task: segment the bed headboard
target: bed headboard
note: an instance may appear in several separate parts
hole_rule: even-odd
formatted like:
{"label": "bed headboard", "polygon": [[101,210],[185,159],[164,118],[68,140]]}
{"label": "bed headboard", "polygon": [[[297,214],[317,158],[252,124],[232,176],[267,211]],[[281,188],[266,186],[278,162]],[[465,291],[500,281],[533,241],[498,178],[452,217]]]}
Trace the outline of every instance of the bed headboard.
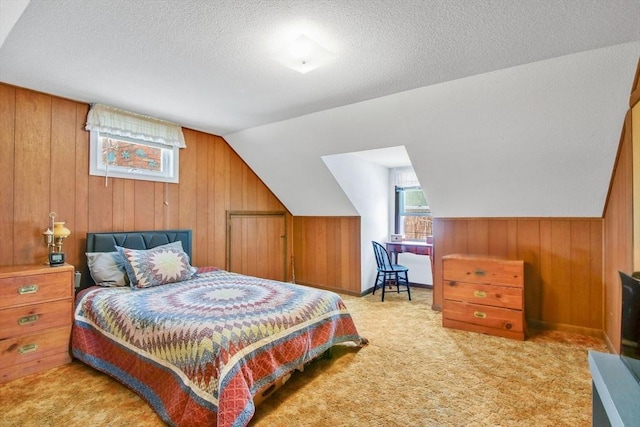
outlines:
{"label": "bed headboard", "polygon": [[[190,259],[192,258],[192,230],[155,230],[153,231],[104,232],[91,232],[87,233],[87,241],[86,252],[111,252],[116,251],[115,246],[119,246],[139,250],[150,249],[154,247],[178,241],[182,242],[183,249]],[[81,289],[92,283],[91,277],[87,268],[81,280]]]}

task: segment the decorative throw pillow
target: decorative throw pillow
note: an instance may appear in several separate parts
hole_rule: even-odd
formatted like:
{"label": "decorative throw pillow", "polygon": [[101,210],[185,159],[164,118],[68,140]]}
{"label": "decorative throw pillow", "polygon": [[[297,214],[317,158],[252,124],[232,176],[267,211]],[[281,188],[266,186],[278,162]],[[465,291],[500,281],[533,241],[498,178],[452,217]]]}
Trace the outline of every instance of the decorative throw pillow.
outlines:
{"label": "decorative throw pillow", "polygon": [[183,281],[190,279],[194,275],[194,270],[190,264],[188,255],[183,251],[181,242],[178,241],[146,250],[137,250],[115,246],[117,250],[125,260],[125,269],[129,277],[132,288],[145,288]]}
{"label": "decorative throw pillow", "polygon": [[114,252],[100,252],[86,253],[90,274],[96,285],[108,287],[123,287],[129,285],[128,277],[125,270],[123,257],[116,251]]}

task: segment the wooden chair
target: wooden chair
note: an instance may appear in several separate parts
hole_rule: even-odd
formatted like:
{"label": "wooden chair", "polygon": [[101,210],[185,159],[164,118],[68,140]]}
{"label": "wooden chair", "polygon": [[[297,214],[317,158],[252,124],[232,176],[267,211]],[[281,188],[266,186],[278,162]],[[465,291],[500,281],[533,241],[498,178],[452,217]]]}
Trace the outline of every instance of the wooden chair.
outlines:
{"label": "wooden chair", "polygon": [[409,300],[411,300],[410,289],[410,284],[408,280],[408,268],[397,264],[392,264],[388,253],[385,247],[378,242],[372,241],[372,243],[377,264],[377,274],[373,290],[373,295],[379,287],[382,288],[382,301],[384,301],[386,285],[390,286],[394,283],[399,294],[401,292],[400,286],[404,286],[407,288],[401,291],[406,293],[407,291]]}

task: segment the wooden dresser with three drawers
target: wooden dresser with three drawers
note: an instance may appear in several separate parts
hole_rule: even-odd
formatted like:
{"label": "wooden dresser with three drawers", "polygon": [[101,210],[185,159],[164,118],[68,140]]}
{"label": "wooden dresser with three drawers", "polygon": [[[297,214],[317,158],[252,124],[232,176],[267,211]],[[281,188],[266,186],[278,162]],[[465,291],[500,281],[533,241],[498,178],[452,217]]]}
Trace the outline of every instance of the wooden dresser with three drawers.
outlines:
{"label": "wooden dresser with three drawers", "polygon": [[20,377],[47,370],[71,362],[70,345],[74,291],[74,267],[70,265],[51,267],[47,265],[31,265],[29,266],[16,266],[0,267],[0,383],[4,383]]}
{"label": "wooden dresser with three drawers", "polygon": [[526,338],[526,321],[524,307],[524,262],[519,260],[510,260],[470,255],[453,254],[442,257],[443,277],[443,326],[521,340]]}

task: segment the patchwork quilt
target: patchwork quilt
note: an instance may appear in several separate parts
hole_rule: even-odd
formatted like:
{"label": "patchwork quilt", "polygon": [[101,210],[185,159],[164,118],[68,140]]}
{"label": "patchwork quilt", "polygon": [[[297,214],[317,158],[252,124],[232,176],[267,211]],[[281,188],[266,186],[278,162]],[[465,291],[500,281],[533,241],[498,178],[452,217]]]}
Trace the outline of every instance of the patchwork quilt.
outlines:
{"label": "patchwork quilt", "polygon": [[95,287],[84,290],[77,296],[72,340],[72,352],[76,358],[112,376],[140,394],[168,424],[179,426],[246,426],[254,413],[253,397],[258,391],[320,355],[335,344],[350,342],[361,344],[361,338],[341,298],[335,293],[282,282],[268,280],[218,270],[199,273],[191,280],[144,289]]}

